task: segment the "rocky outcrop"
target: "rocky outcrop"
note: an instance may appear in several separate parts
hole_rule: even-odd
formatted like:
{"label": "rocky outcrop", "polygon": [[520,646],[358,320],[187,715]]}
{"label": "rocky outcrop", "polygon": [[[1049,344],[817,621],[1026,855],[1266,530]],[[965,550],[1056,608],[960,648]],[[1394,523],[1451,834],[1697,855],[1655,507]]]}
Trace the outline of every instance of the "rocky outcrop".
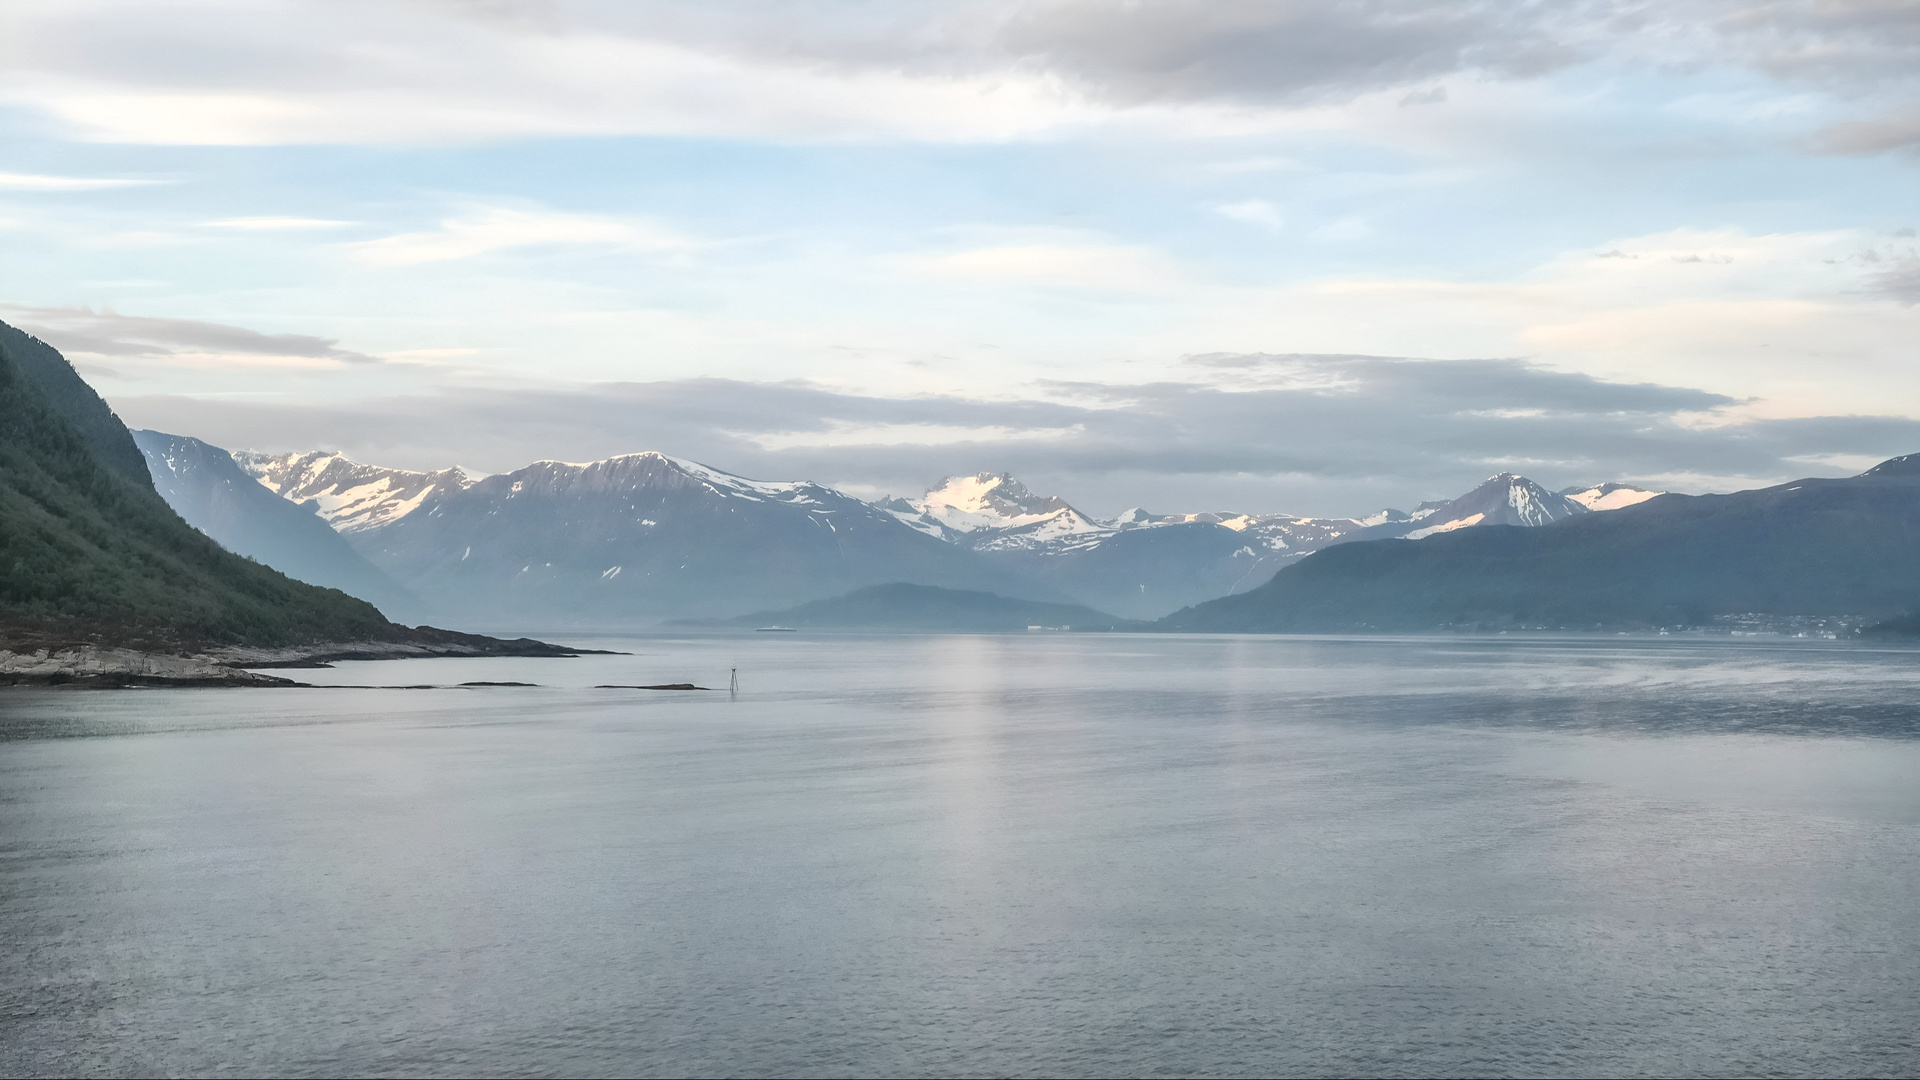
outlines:
{"label": "rocky outcrop", "polygon": [[0,650],[0,685],[69,685],[99,688],[149,686],[164,687],[197,686],[301,686],[293,680],[251,672],[208,655],[179,656],[92,645],[72,645],[19,651]]}

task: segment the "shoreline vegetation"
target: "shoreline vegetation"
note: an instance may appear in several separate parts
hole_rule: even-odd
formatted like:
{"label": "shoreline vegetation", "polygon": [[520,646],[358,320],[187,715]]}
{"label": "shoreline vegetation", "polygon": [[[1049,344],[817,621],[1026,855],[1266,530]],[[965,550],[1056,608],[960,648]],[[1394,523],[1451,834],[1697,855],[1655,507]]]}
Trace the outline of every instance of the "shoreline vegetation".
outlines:
{"label": "shoreline vegetation", "polygon": [[338,590],[310,585],[227,550],[183,520],[157,493],[144,457],[124,424],[56,349],[0,322],[0,684],[119,686],[284,686],[295,680],[248,671],[246,667],[311,667],[335,660],[444,656],[577,656],[583,651],[526,639],[508,640],[393,622],[372,605]]}

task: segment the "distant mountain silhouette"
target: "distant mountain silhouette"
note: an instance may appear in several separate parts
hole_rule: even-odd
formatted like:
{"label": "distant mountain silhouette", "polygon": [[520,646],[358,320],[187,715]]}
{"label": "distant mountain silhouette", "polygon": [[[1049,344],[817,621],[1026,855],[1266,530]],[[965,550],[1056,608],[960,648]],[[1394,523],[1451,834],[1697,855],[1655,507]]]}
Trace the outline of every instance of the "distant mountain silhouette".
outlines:
{"label": "distant mountain silhouette", "polygon": [[1539,528],[1468,527],[1412,540],[1357,542],[1329,547],[1282,571],[1261,588],[1187,608],[1160,621],[1161,629],[1233,632],[1407,631],[1504,627],[1617,628],[1702,624],[1720,615],[1745,613],[1886,618],[1920,607],[1920,454],[1893,459],[1851,479],[1813,479],[1727,495],[1684,496],[1670,493],[1605,513],[1576,514]]}
{"label": "distant mountain silhouette", "polygon": [[861,588],[839,597],[815,601],[786,610],[761,612],[730,620],[737,626],[777,625],[796,628],[880,629],[967,632],[1023,631],[1036,626],[1081,631],[1139,630],[1143,625],[1080,606],[1020,600],[983,592],[951,589],[905,583],[892,583]]}
{"label": "distant mountain silhouette", "polygon": [[1109,523],[1093,520],[1057,498],[1040,497],[1004,473],[950,479],[917,500],[894,499],[879,504],[911,525],[975,551],[992,562],[1087,605],[1148,620],[1196,602],[1261,586],[1280,570],[1325,547],[1362,540],[1423,536],[1460,529],[1497,525],[1539,526],[1597,510],[1610,510],[1656,494],[1615,482],[1554,494],[1523,476],[1501,472],[1460,497],[1421,504],[1411,514],[1389,509],[1363,518],[1312,518],[1283,514],[1197,513],[1157,515],[1135,507]]}
{"label": "distant mountain silhouette", "polygon": [[478,480],[456,467],[427,472],[363,464],[331,451],[271,454],[242,450],[231,455],[241,468],[283,499],[310,507],[364,557],[439,615],[495,624],[531,620],[548,625],[618,626],[677,618],[713,618],[829,597],[864,585],[904,581],[1046,602],[1074,602],[1126,618],[1149,619],[1207,599],[1254,588],[1314,551],[1339,543],[1501,524],[1539,525],[1652,497],[1653,493],[1612,483],[1554,493],[1514,473],[1495,476],[1459,498],[1423,504],[1412,514],[1386,509],[1363,518],[1312,518],[1283,514],[1126,512],[1110,522],[1091,518],[1057,496],[1037,494],[1006,472],[949,477],[920,496],[866,502],[819,483],[749,479],[660,453],[636,453],[583,464],[549,461]]}
{"label": "distant mountain silhouette", "polygon": [[829,597],[861,586],[902,580],[1062,599],[984,562],[975,553],[915,530],[880,508],[826,486],[804,482],[753,480],[650,451],[586,463],[545,461],[475,481],[457,470],[417,473],[361,465],[335,455],[239,455],[242,464],[284,495],[314,502],[364,557],[420,597],[435,613],[475,622],[613,626],[689,616],[716,617]]}

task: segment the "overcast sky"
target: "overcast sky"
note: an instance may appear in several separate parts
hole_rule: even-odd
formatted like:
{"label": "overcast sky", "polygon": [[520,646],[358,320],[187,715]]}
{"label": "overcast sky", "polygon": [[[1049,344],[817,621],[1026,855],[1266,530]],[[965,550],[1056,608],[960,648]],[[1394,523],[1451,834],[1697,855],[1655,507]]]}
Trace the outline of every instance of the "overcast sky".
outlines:
{"label": "overcast sky", "polygon": [[264,450],[331,448],[383,464],[502,471],[544,456],[572,460],[654,448],[763,478],[816,478],[863,494],[912,493],[949,473],[1007,469],[1090,510],[1353,512],[1451,494],[1502,468],[1554,485],[1618,478],[1695,491],[1852,471],[1920,443],[1920,5],[1908,0],[1586,2],[949,0],[681,2],[8,0],[0,19],[0,316],[59,345],[131,423]]}

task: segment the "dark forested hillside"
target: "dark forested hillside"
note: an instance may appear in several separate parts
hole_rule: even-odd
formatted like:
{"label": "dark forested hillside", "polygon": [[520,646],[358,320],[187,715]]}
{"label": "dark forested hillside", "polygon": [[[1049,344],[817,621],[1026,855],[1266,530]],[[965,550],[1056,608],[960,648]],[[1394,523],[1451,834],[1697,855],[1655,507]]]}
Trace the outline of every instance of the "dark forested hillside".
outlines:
{"label": "dark forested hillside", "polygon": [[370,605],[334,590],[311,587],[225,550],[181,520],[154,491],[144,459],[125,427],[54,349],[0,323],[0,639],[13,642],[58,639],[159,646],[223,643],[272,645],[327,640],[381,640],[402,632]]}
{"label": "dark forested hillside", "polygon": [[1886,618],[1920,606],[1920,455],[1911,455],[1846,479],[1809,479],[1766,489],[1711,496],[1665,495],[1621,510],[1573,517],[1538,528],[1497,527],[1464,529],[1422,539],[1361,542],[1326,548],[1277,574],[1263,587],[1188,608],[1161,621],[1161,629],[1221,632],[1406,631],[1513,627],[1608,628],[1697,625],[1731,614]]}

